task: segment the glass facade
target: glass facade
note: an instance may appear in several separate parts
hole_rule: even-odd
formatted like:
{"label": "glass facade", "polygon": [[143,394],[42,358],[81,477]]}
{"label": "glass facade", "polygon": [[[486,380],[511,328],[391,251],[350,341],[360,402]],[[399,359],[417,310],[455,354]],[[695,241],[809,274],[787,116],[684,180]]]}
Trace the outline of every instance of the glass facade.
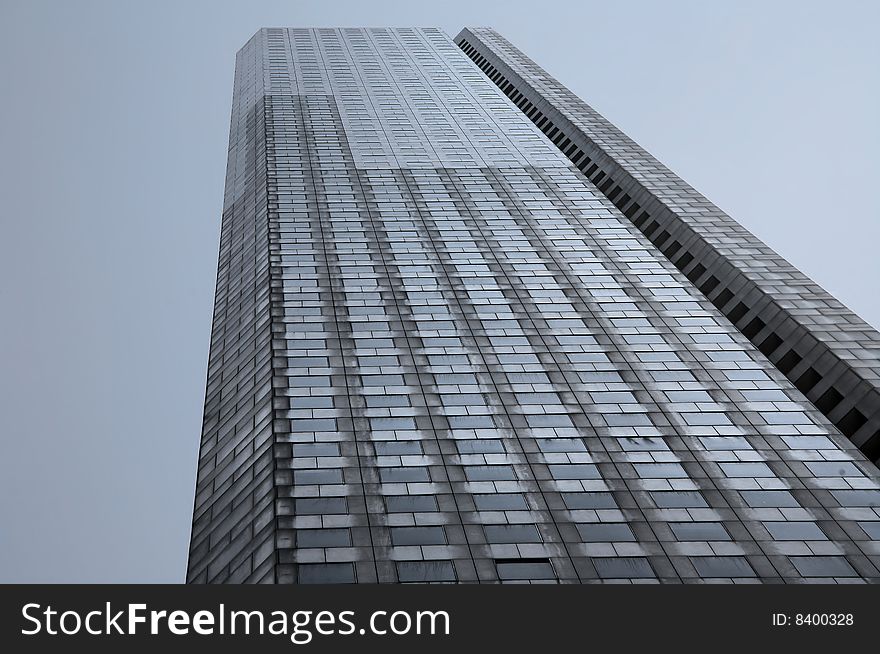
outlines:
{"label": "glass facade", "polygon": [[515,104],[627,218],[749,339],[834,425],[876,463],[880,464],[880,333],[723,212],[492,29],[468,27],[455,38],[460,47]]}
{"label": "glass facade", "polygon": [[436,29],[261,29],[238,54],[209,372],[188,574],[189,582],[348,583],[360,582],[581,583],[880,581],[880,487],[876,468],[571,161],[446,34]]}

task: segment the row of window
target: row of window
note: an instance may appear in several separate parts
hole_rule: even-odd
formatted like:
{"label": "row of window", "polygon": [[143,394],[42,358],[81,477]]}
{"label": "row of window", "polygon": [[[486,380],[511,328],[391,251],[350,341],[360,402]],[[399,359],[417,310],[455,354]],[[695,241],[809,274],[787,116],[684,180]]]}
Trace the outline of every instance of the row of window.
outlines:
{"label": "row of window", "polygon": [[[496,559],[492,561],[497,578],[502,582],[543,581],[556,581],[557,577],[551,560],[546,558]],[[693,556],[688,559],[694,570],[694,576],[706,579],[719,578],[752,578],[758,576],[745,556]],[[607,558],[593,558],[589,561],[597,579],[655,579],[656,575],[649,560],[644,557],[611,557]],[[400,561],[395,564],[400,582],[453,582],[459,580],[452,560],[431,561]],[[820,578],[846,578],[859,576],[843,556],[790,556],[788,559],[801,576]],[[354,564],[348,563],[324,563],[320,564],[301,564],[297,566],[297,579],[299,583],[353,583],[357,581]]]}

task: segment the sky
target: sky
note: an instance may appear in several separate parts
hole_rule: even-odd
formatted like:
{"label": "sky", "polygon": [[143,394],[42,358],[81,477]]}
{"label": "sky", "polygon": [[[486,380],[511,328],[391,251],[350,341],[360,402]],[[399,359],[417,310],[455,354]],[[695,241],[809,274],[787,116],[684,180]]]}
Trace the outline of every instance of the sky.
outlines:
{"label": "sky", "polygon": [[454,37],[463,26],[492,26],[655,156],[873,325],[880,326],[878,193],[867,193],[880,179],[877,60],[880,2],[692,1],[411,1],[87,2],[4,0],[0,6],[0,208],[0,582],[183,582],[186,565],[213,302],[235,53],[260,26],[438,26]]}

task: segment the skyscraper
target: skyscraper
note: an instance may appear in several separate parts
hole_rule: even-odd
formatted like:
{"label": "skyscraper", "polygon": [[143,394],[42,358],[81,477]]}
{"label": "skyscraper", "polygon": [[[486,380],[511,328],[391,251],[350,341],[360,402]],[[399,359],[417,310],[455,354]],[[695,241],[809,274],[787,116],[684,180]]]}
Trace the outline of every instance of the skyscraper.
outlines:
{"label": "skyscraper", "polygon": [[237,57],[215,309],[188,574],[189,582],[507,582],[880,581],[880,481],[877,469],[856,447],[878,456],[878,334],[651,157],[490,29],[464,30],[454,41],[438,29],[262,29],[242,48]]}

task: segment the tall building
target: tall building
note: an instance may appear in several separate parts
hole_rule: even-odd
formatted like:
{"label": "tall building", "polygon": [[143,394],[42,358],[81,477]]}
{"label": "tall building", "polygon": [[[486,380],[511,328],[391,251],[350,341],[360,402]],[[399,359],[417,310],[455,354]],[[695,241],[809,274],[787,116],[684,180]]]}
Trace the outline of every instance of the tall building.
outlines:
{"label": "tall building", "polygon": [[878,456],[878,346],[880,335],[728,217],[490,29],[464,30],[454,41],[438,29],[262,29],[238,53],[211,349],[188,575],[188,582],[725,582],[880,581],[880,478],[869,457]]}

